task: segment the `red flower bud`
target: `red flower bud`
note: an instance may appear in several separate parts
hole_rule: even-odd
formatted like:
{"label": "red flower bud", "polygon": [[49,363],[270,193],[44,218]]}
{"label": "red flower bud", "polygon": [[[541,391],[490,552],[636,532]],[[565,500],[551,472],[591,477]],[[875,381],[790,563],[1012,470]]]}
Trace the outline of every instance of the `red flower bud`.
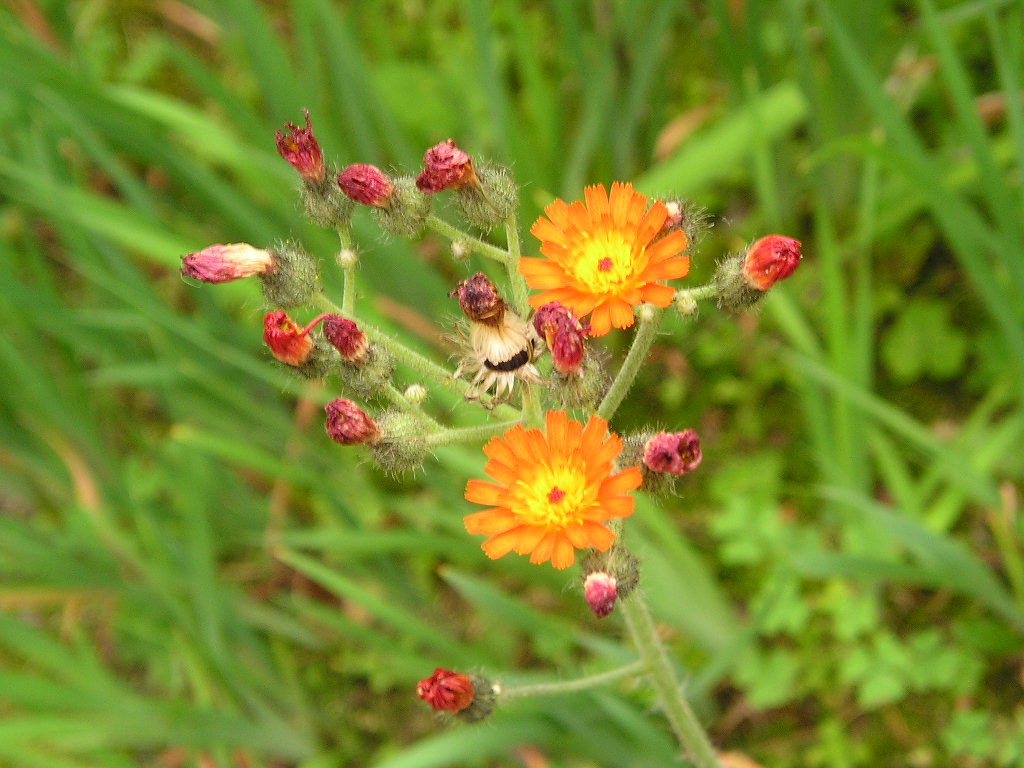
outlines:
{"label": "red flower bud", "polygon": [[364,205],[382,208],[390,207],[391,198],[395,190],[394,186],[386,175],[374,166],[365,164],[353,164],[345,168],[338,176],[337,182],[343,193],[351,199]]}
{"label": "red flower bud", "polygon": [[449,139],[429,149],[424,156],[424,168],[416,179],[416,186],[423,192],[429,194],[470,185],[477,186],[479,182],[475,173],[470,156],[456,146],[454,140]]}
{"label": "red flower bud", "polygon": [[763,292],[767,290],[778,281],[787,278],[795,271],[801,258],[801,243],[794,239],[779,235],[768,235],[756,241],[746,252],[742,270],[744,278],[751,287]]}
{"label": "red flower bud", "polygon": [[366,336],[353,321],[336,314],[330,314],[325,317],[323,323],[323,333],[325,337],[339,352],[348,363],[358,363],[363,361],[366,357],[369,345]]}
{"label": "red flower bud", "polygon": [[702,457],[698,435],[692,428],[675,433],[659,432],[648,440],[644,447],[643,462],[648,469],[654,472],[665,473],[678,476],[693,470],[700,464]]}
{"label": "red flower bud", "polygon": [[418,682],[416,690],[417,696],[431,706],[434,711],[445,711],[456,713],[465,709],[472,704],[474,697],[474,689],[470,677],[437,667],[432,676]]}
{"label": "red flower bud", "polygon": [[553,364],[560,373],[568,374],[578,372],[584,360],[584,338],[588,335],[589,328],[578,320],[573,310],[555,301],[539,307],[533,318],[533,324],[536,331],[547,343],[551,351]]}
{"label": "red flower bud", "polygon": [[322,182],[327,177],[321,150],[312,130],[308,110],[303,109],[306,125],[304,129],[290,122],[285,124],[285,129],[279,129],[274,133],[278,152],[300,175],[306,182]]}
{"label": "red flower bud", "polygon": [[376,422],[351,401],[343,398],[335,398],[324,407],[327,415],[325,429],[331,439],[343,445],[356,445],[375,442],[380,436],[380,431]]}
{"label": "red flower bud", "polygon": [[587,604],[598,618],[604,618],[613,611],[617,597],[617,581],[615,577],[603,571],[597,571],[586,576],[584,583],[584,594]]}
{"label": "red flower bud", "polygon": [[182,256],[181,274],[188,276],[207,283],[220,283],[267,273],[273,270],[275,261],[273,254],[244,243],[210,245],[203,250]]}
{"label": "red flower bud", "polygon": [[288,365],[299,366],[309,361],[312,356],[314,348],[313,340],[309,338],[309,328],[304,329],[293,322],[282,309],[265,314],[264,341],[276,359]]}
{"label": "red flower bud", "polygon": [[455,288],[448,294],[449,298],[457,297],[461,309],[470,320],[492,326],[499,326],[503,320],[506,306],[504,301],[499,294],[495,285],[483,272],[478,272],[470,278],[460,281]]}

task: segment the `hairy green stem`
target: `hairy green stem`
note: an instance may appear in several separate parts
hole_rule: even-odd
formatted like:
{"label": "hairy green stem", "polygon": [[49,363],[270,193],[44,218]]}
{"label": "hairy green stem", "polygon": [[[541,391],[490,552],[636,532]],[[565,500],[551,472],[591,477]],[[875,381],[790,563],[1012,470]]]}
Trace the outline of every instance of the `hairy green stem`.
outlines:
{"label": "hairy green stem", "polygon": [[339,262],[343,271],[343,289],[341,306],[344,313],[352,314],[355,310],[356,284],[355,268],[357,261],[353,238],[347,223],[337,228],[340,243]]}
{"label": "hairy green stem", "polygon": [[508,248],[505,265],[512,291],[513,308],[525,319],[529,314],[530,309],[528,301],[529,290],[524,278],[518,271],[518,265],[521,253],[521,244],[518,229],[518,221],[515,216],[510,216],[505,225]]}
{"label": "hairy green stem", "polygon": [[697,768],[721,768],[714,749],[707,735],[686,699],[672,664],[660,639],[647,605],[641,594],[635,593],[622,601],[618,609],[624,617],[633,642],[647,669],[661,707],[679,743]]}
{"label": "hairy green stem", "polygon": [[498,696],[502,701],[533,696],[554,695],[575,692],[601,686],[622,678],[636,675],[643,672],[647,665],[642,659],[612,670],[568,681],[504,687],[498,692]]}
{"label": "hairy green stem", "polygon": [[635,332],[632,345],[622,365],[611,386],[596,411],[596,415],[609,422],[631,387],[652,344],[664,314],[664,309],[645,304],[640,307],[638,327]]}
{"label": "hairy green stem", "polygon": [[508,252],[481,239],[467,233],[435,215],[431,215],[427,220],[427,225],[436,232],[452,241],[463,242],[473,251],[504,264],[508,263]]}
{"label": "hairy green stem", "polygon": [[381,393],[385,398],[399,409],[415,417],[435,434],[440,432],[447,431],[445,427],[427,414],[417,404],[412,402],[392,384],[386,384],[381,389]]}
{"label": "hairy green stem", "polygon": [[681,297],[685,296],[695,301],[716,297],[719,292],[718,286],[713,282],[693,288],[682,289],[678,291],[676,301]]}
{"label": "hairy green stem", "polygon": [[487,440],[522,422],[517,418],[509,421],[497,422],[490,422],[482,425],[460,428],[446,428],[425,437],[427,445],[435,447],[460,443],[477,443]]}

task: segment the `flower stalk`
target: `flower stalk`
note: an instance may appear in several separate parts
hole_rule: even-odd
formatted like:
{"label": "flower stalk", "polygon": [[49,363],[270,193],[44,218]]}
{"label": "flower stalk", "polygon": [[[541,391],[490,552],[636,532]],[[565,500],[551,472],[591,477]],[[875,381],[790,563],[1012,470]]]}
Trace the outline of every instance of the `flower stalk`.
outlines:
{"label": "flower stalk", "polygon": [[678,741],[697,768],[722,768],[717,755],[707,735],[683,694],[683,688],[677,676],[663,644],[659,637],[648,607],[641,593],[635,593],[630,599],[624,600],[619,610],[624,617],[632,640],[647,670],[661,707]]}
{"label": "flower stalk", "polygon": [[639,311],[639,325],[635,332],[632,344],[622,365],[596,412],[598,416],[607,420],[613,416],[633,384],[654,340],[664,314],[664,309],[645,305]]}
{"label": "flower stalk", "polygon": [[500,702],[529,697],[566,694],[597,688],[622,679],[642,675],[647,667],[646,661],[640,659],[618,668],[572,680],[513,686],[502,686],[498,693],[497,697]]}

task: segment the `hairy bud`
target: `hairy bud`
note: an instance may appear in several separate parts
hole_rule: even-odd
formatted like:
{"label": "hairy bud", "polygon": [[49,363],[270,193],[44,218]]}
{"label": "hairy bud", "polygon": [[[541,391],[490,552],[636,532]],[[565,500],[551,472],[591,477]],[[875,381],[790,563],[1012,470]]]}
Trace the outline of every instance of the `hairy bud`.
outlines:
{"label": "hairy bud", "polygon": [[390,197],[388,206],[375,208],[374,211],[378,224],[385,233],[392,236],[411,237],[417,234],[423,229],[430,214],[431,204],[429,197],[418,189],[412,177],[401,176],[391,179],[394,189]]}
{"label": "hairy bud", "polygon": [[362,164],[353,164],[345,168],[337,177],[338,186],[346,196],[358,203],[378,208],[386,208],[390,206],[395,187],[384,173],[372,165]]}
{"label": "hairy bud", "polygon": [[269,305],[289,309],[305,305],[310,302],[319,285],[319,266],[317,261],[305,251],[292,243],[277,243],[273,249],[275,269],[261,275],[264,297]]}
{"label": "hairy bud", "polygon": [[291,122],[286,123],[285,128],[275,131],[275,141],[278,152],[300,175],[305,182],[315,184],[325,180],[326,172],[321,149],[313,133],[308,110],[304,109],[306,127],[302,128]]}
{"label": "hairy bud", "polygon": [[343,445],[357,445],[377,442],[380,436],[380,430],[376,422],[353,402],[344,398],[336,398],[325,406],[326,417],[325,430],[329,437],[336,442]]}
{"label": "hairy bud", "polygon": [[275,264],[275,258],[271,252],[257,248],[245,243],[235,243],[224,245],[218,244],[209,246],[200,251],[182,256],[181,274],[208,283],[221,283],[258,275],[263,275],[273,271]]}

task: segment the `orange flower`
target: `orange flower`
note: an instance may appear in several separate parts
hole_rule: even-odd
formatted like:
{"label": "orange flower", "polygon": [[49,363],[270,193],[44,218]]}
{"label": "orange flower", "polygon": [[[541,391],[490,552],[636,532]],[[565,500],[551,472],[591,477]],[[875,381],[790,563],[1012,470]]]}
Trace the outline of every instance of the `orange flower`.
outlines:
{"label": "orange flower", "polygon": [[578,201],[568,204],[559,199],[545,208],[545,214],[534,223],[530,232],[541,241],[540,253],[546,258],[520,258],[518,269],[530,287],[542,291],[529,299],[534,308],[553,301],[571,307],[580,319],[591,313],[591,336],[605,335],[612,326],[628,329],[634,322],[632,307],[646,302],[660,307],[667,307],[674,297],[675,289],[657,282],[684,277],[689,271],[689,258],[680,255],[687,245],[686,234],[677,229],[655,240],[663,230],[668,214],[664,204],[656,200],[648,209],[646,196],[633,190],[632,184],[616,182],[612,184],[610,199],[602,184],[585,188],[585,203]]}
{"label": "orange flower", "polygon": [[496,483],[473,479],[466,484],[466,500],[492,507],[464,517],[467,532],[489,536],[481,547],[493,560],[512,551],[529,555],[532,563],[550,562],[560,570],[574,563],[574,549],[595,548],[603,552],[614,542],[615,534],[602,524],[609,519],[629,517],[634,510],[634,499],[627,493],[640,487],[643,478],[637,466],[612,475],[612,463],[623,447],[618,435],[607,433],[607,421],[592,415],[586,426],[569,419],[564,411],[548,411],[545,432],[516,425],[483,447],[489,459],[484,470]]}

